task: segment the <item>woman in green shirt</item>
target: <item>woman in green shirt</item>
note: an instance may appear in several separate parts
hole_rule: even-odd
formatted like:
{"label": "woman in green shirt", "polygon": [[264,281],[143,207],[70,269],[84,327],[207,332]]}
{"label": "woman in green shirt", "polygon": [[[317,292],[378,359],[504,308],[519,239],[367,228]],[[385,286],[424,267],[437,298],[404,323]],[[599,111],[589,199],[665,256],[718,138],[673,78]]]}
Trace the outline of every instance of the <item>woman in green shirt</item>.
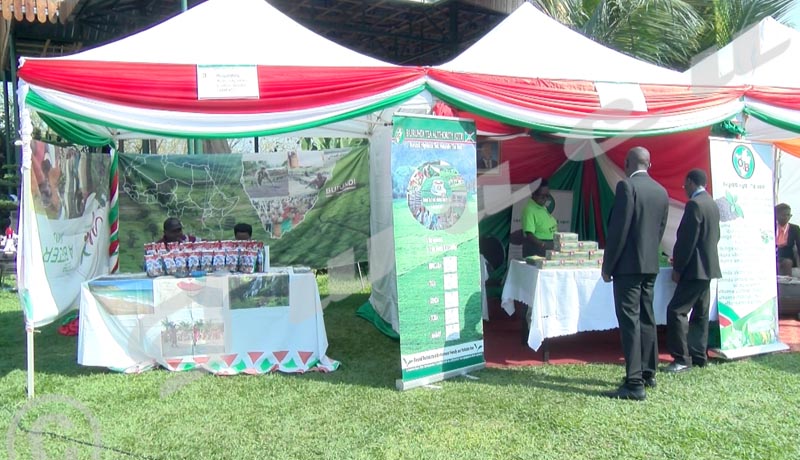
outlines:
{"label": "woman in green shirt", "polygon": [[545,256],[546,250],[553,249],[553,236],[557,229],[557,221],[549,212],[546,207],[549,201],[552,199],[547,179],[542,179],[541,183],[528,201],[523,211],[521,222],[523,233],[525,238],[523,242],[523,257],[528,257],[534,255],[541,256]]}

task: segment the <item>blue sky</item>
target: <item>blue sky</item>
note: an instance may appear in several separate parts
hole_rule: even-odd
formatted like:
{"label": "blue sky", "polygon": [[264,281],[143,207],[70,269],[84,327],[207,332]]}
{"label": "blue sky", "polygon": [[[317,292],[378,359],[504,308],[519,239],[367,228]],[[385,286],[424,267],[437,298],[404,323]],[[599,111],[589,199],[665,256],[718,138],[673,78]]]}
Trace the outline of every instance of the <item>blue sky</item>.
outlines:
{"label": "blue sky", "polygon": [[791,21],[794,28],[800,30],[800,1],[795,1],[795,5],[788,15],[789,20]]}

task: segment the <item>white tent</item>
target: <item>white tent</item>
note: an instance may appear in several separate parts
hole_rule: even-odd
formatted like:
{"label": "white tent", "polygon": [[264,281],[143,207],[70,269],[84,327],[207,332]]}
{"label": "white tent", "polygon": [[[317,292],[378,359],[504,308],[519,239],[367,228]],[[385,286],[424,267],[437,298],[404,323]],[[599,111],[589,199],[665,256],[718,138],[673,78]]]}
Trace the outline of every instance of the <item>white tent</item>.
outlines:
{"label": "white tent", "polygon": [[[702,58],[684,73],[694,85],[740,85],[800,89],[800,75],[795,70],[800,59],[800,32],[768,17],[746,30],[724,47]],[[793,153],[780,152],[776,175],[776,198],[800,208],[800,158],[796,158],[800,151],[797,142],[780,144]],[[769,124],[751,116],[746,118],[745,127],[748,139],[773,141],[798,138],[798,134]],[[770,107],[762,102],[748,98],[747,106],[769,113],[779,110],[783,116],[800,120],[800,111]]]}
{"label": "white tent", "polygon": [[[478,76],[470,84],[474,94],[459,87],[469,75],[440,70],[393,66],[355,53],[312,33],[261,0],[210,0],[146,31],[96,49],[58,59],[28,58],[20,68],[24,101],[32,109],[87,145],[105,145],[119,139],[154,136],[219,138],[265,136],[291,132],[323,136],[368,137],[371,141],[371,176],[377,178],[389,177],[390,116],[403,104],[403,110],[426,111],[431,104],[424,96],[417,106],[408,100],[429,87],[469,105],[481,105],[485,116],[554,132],[585,133],[606,137],[626,135],[651,135],[706,126],[742,110],[737,93],[695,92],[685,87],[655,87],[651,85],[538,80],[539,86],[522,83],[499,89],[497,83],[509,80],[498,75],[518,73],[496,56],[479,67],[496,75],[492,78]],[[397,327],[391,218],[391,182],[384,180],[373,180],[370,191],[372,205],[370,251],[373,303],[386,321]],[[569,67],[587,73],[540,75],[564,79],[584,78],[606,68],[626,68],[626,72],[600,76],[624,82],[633,74],[641,81],[669,82],[675,74],[637,61],[604,48],[559,25],[559,32],[570,38],[557,39],[560,51],[557,62],[583,42],[586,51],[574,54]],[[258,97],[229,100],[211,100],[198,98],[197,72],[201,65],[256,66]],[[508,24],[523,20],[522,25],[490,33],[484,40],[516,34],[516,49],[529,31],[556,23],[528,5],[523,5]],[[48,304],[49,289],[29,289],[45,275],[42,265],[33,263],[22,272],[21,291],[27,291],[39,311]],[[624,111],[606,101],[610,97],[612,102],[624,99],[639,105]],[[28,246],[23,260],[41,260],[41,253]],[[606,59],[600,64],[591,66],[587,58],[602,54]],[[500,93],[525,96],[517,100],[494,98]],[[24,167],[30,167],[30,149],[24,156]],[[533,63],[545,64],[551,60],[543,55]],[[641,69],[638,75],[628,69]],[[582,97],[573,102],[576,92]]]}
{"label": "white tent", "polygon": [[585,80],[598,82],[677,84],[688,82],[681,73],[650,64],[606,47],[586,37],[553,19],[526,2],[477,42],[454,59],[437,67],[443,70],[536,78]]}

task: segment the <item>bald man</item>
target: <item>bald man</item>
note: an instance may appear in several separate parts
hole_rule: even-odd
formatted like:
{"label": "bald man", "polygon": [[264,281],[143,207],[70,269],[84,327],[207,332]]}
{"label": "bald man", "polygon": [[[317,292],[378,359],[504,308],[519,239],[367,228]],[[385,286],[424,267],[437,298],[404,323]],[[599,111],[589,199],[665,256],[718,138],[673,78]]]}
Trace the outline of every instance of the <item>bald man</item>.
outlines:
{"label": "bald man", "polygon": [[614,203],[608,223],[602,273],[604,282],[613,282],[615,309],[620,329],[621,339],[626,366],[626,375],[624,384],[614,391],[604,394],[609,397],[619,399],[642,400],[646,398],[645,387],[654,387],[658,357],[656,327],[652,303],[655,280],[659,270],[659,245],[665,230],[668,212],[668,196],[666,190],[646,173],[651,165],[649,151],[643,147],[635,147],[628,152],[625,162],[625,171],[628,177],[617,184]]}

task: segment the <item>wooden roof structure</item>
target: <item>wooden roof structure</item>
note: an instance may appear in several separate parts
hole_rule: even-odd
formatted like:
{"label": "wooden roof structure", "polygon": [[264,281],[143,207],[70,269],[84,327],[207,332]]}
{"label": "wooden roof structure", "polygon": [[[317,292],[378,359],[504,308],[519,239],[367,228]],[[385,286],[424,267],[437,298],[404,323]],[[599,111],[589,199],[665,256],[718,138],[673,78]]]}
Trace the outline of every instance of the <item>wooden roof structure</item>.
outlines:
{"label": "wooden roof structure", "polygon": [[[408,65],[436,65],[454,57],[484,35],[525,0],[264,0],[314,32],[361,53],[392,63]],[[180,13],[182,6],[181,0],[0,0],[0,45],[2,49],[0,63],[5,71],[9,69],[9,48],[12,35],[15,54],[19,56],[51,57],[69,54],[114,41],[140,31]],[[189,8],[206,0],[187,0]]]}

